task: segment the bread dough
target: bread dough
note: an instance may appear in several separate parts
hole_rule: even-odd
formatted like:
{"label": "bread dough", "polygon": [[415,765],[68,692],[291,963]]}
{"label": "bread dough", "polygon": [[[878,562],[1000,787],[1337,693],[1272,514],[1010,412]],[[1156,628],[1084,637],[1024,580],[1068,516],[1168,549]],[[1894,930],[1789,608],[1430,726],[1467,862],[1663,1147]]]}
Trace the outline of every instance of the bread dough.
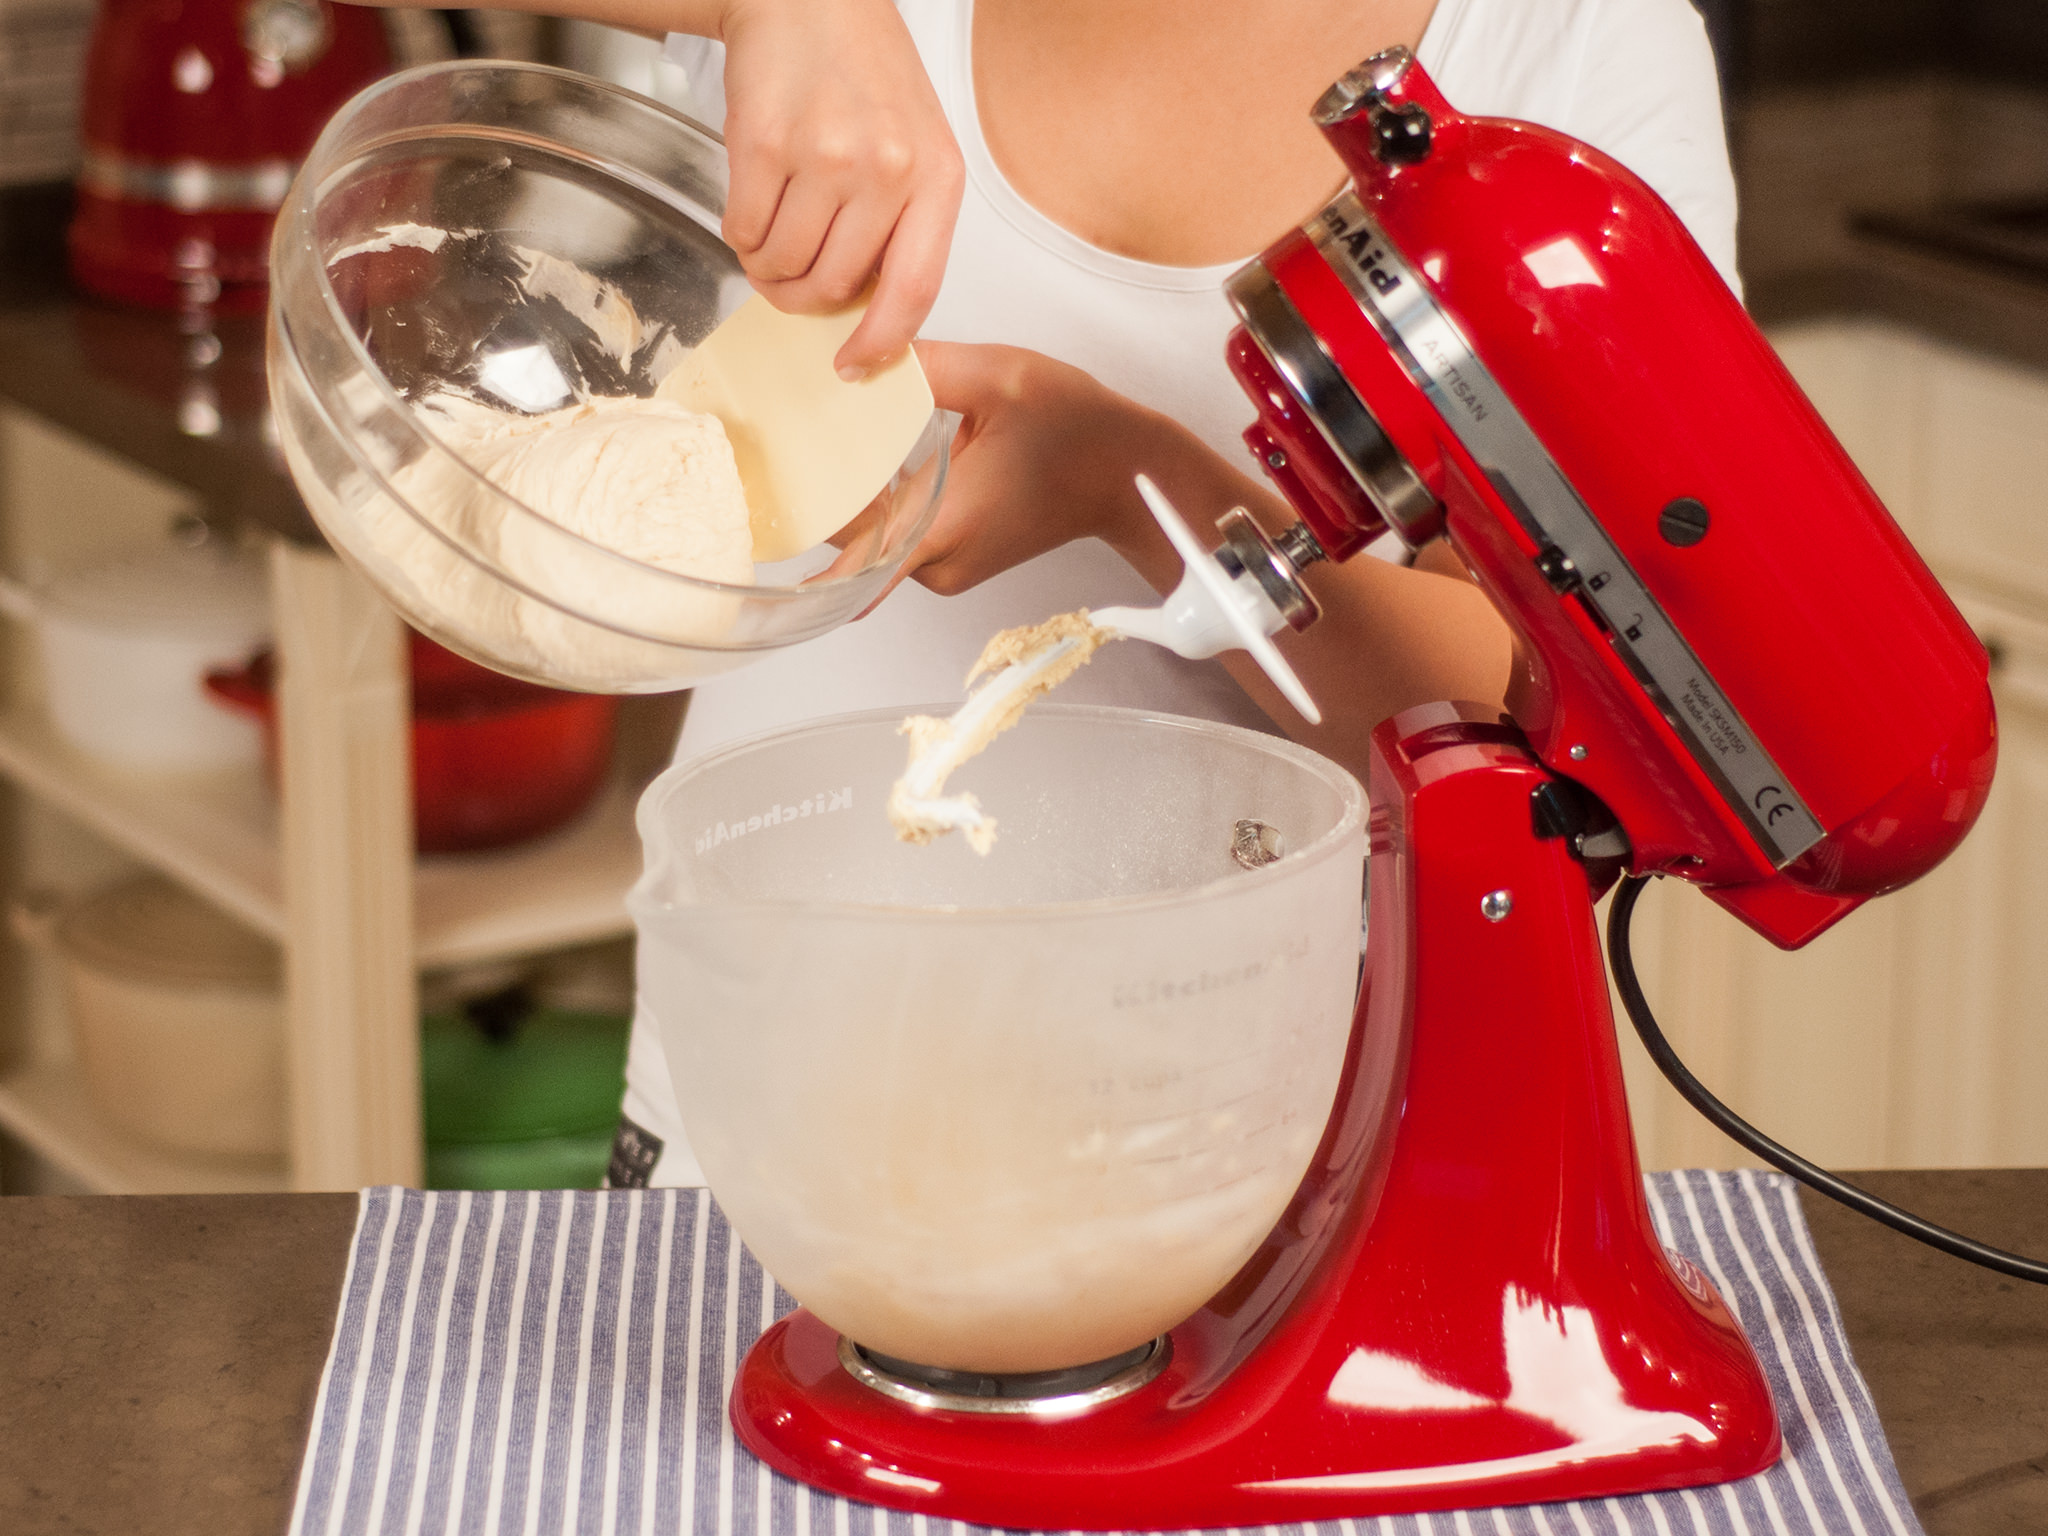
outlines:
{"label": "bread dough", "polygon": [[[521,327],[477,343],[470,383],[407,402],[416,422],[444,451],[419,451],[405,435],[354,431],[348,454],[316,463],[292,413],[280,414],[279,437],[288,465],[324,533],[423,631],[495,667],[559,686],[600,691],[676,688],[746,661],[736,634],[755,572],[749,501],[722,421],[670,399],[583,394],[583,368],[592,347],[627,376],[672,369],[684,353],[670,326],[644,320],[621,288],[557,256],[493,237],[461,258],[485,271],[511,264],[527,304],[524,322],[567,334],[521,344]],[[481,231],[399,223],[337,253],[328,262],[407,247],[431,255],[486,239]],[[379,380],[360,374],[338,384],[350,421],[371,422],[392,411]]]}
{"label": "bread dough", "polygon": [[1120,636],[1093,623],[1087,610],[1078,610],[1036,624],[1003,630],[990,640],[968,674],[969,698],[951,718],[912,716],[900,728],[911,740],[909,764],[891,789],[887,812],[900,840],[922,845],[950,831],[961,830],[976,852],[986,856],[995,842],[996,820],[983,812],[972,793],[943,796],[946,777],[1020,719],[1026,705],[1078,671],[1104,642]]}
{"label": "bread dough", "polygon": [[[520,416],[454,396],[440,396],[423,406],[429,429],[480,475],[555,525],[629,559],[689,576],[735,584],[751,584],[753,564],[748,508],[721,421],[659,399],[597,398],[538,416]],[[507,517],[500,531],[500,552],[518,561],[532,543],[553,542],[529,522]]]}
{"label": "bread dough", "polygon": [[386,583],[406,615],[432,634],[506,668],[567,686],[604,690],[677,670],[676,644],[716,646],[729,634],[740,611],[740,595],[659,580],[641,566],[739,588],[753,583],[749,509],[719,420],[657,399],[600,397],[535,417],[509,412],[447,393],[420,403],[421,424],[451,453],[423,457],[389,475],[391,493],[371,496],[353,521],[362,536],[348,550]]}

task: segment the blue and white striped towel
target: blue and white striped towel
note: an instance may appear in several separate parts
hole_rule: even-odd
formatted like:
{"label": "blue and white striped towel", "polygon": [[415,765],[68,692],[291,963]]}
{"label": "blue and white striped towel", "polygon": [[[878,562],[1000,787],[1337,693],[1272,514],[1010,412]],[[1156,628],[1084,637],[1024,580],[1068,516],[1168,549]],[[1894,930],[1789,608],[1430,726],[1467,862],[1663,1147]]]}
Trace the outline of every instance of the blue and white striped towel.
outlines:
{"label": "blue and white striped towel", "polygon": [[[548,1536],[569,1532],[681,1536],[969,1536],[969,1526],[888,1512],[819,1493],[770,1472],[738,1445],[725,1416],[726,1389],[740,1356],[766,1323],[793,1305],[744,1249],[704,1190],[497,1194],[366,1190],[291,1523],[291,1536]],[[1786,1456],[1772,1471],[1741,1483],[1653,1496],[1320,1524],[1318,1536],[1920,1536],[1788,1179],[1776,1174],[1681,1172],[1647,1180],[1660,1237],[1709,1273],[1755,1343],[1783,1418]],[[1311,1536],[1290,1525],[1243,1536]]]}

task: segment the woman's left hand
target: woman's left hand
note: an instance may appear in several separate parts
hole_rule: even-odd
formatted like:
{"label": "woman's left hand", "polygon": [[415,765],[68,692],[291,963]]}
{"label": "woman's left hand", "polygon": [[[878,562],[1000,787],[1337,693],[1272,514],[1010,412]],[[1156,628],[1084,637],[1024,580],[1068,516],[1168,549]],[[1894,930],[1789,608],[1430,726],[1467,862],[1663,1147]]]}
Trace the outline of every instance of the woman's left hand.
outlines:
{"label": "woman's left hand", "polygon": [[[1214,543],[1214,520],[1226,507],[1248,506],[1270,530],[1293,522],[1292,510],[1174,422],[1117,395],[1081,371],[1020,348],[921,342],[917,346],[938,406],[961,413],[942,510],[902,573],[944,596],[963,592],[1009,568],[1078,538],[1100,537],[1162,595],[1180,579],[1183,565],[1134,490],[1133,476],[1145,472],[1180,507],[1203,542]],[[1323,725],[1309,728],[1243,652],[1225,652],[1221,662],[1282,729],[1360,772],[1366,771],[1372,726],[1400,709],[1439,698],[1500,700],[1513,654],[1509,632],[1484,593],[1465,577],[1361,557],[1339,565],[1317,567],[1313,583],[1324,615],[1308,632],[1280,634],[1276,641],[1326,712]]]}
{"label": "woman's left hand", "polygon": [[1074,540],[1099,536],[1143,571],[1161,552],[1176,571],[1177,564],[1137,497],[1131,482],[1136,471],[1163,472],[1157,461],[1174,455],[1182,431],[1164,418],[1117,395],[1079,369],[1022,348],[922,341],[915,344],[938,407],[960,413],[942,507],[931,529],[900,573],[943,595],[957,595],[1012,567]]}

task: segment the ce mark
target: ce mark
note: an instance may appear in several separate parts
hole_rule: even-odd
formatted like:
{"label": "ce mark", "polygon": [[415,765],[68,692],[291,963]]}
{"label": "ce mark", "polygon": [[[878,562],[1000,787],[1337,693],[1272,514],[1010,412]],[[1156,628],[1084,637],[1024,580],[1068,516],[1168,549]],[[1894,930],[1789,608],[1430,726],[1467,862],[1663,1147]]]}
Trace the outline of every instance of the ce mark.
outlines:
{"label": "ce mark", "polygon": [[[1754,806],[1763,817],[1767,826],[1774,825],[1778,815],[1797,815],[1797,808],[1781,786],[1767,785],[1757,791],[1753,799]],[[1776,802],[1766,806],[1766,798],[1776,796]]]}

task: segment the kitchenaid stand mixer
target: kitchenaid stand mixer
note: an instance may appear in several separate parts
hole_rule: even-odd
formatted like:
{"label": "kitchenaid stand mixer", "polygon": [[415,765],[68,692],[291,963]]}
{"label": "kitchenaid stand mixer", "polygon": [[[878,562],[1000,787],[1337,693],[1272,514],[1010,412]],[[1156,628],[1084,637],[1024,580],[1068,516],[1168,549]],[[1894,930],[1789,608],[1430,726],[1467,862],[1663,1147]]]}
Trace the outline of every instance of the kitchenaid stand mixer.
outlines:
{"label": "kitchenaid stand mixer", "polygon": [[1095,1367],[1033,1379],[980,1377],[874,1358],[802,1310],[769,1328],[738,1374],[730,1410],[743,1440],[771,1465],[833,1492],[912,1511],[1001,1525],[1101,1528],[1239,1525],[1651,1491],[1750,1475],[1775,1461],[1780,1440],[1770,1395],[1742,1332],[1703,1275],[1663,1251],[1645,1209],[1592,905],[1620,872],[1677,874],[1786,948],[1936,864],[1967,830],[1987,794],[1996,747],[1984,652],[1677,219],[1638,179],[1593,149],[1531,125],[1461,116],[1399,48],[1348,73],[1314,109],[1354,184],[1234,278],[1230,363],[1259,410],[1247,438],[1303,520],[1275,540],[1238,517],[1220,560],[1299,626],[1314,620],[1301,568],[1351,557],[1388,526],[1411,548],[1445,535],[1515,630],[1519,656],[1508,712],[1439,703],[1385,721],[1373,738],[1369,956],[1337,1102],[1306,1180],[1254,1259],[1167,1339]]}

